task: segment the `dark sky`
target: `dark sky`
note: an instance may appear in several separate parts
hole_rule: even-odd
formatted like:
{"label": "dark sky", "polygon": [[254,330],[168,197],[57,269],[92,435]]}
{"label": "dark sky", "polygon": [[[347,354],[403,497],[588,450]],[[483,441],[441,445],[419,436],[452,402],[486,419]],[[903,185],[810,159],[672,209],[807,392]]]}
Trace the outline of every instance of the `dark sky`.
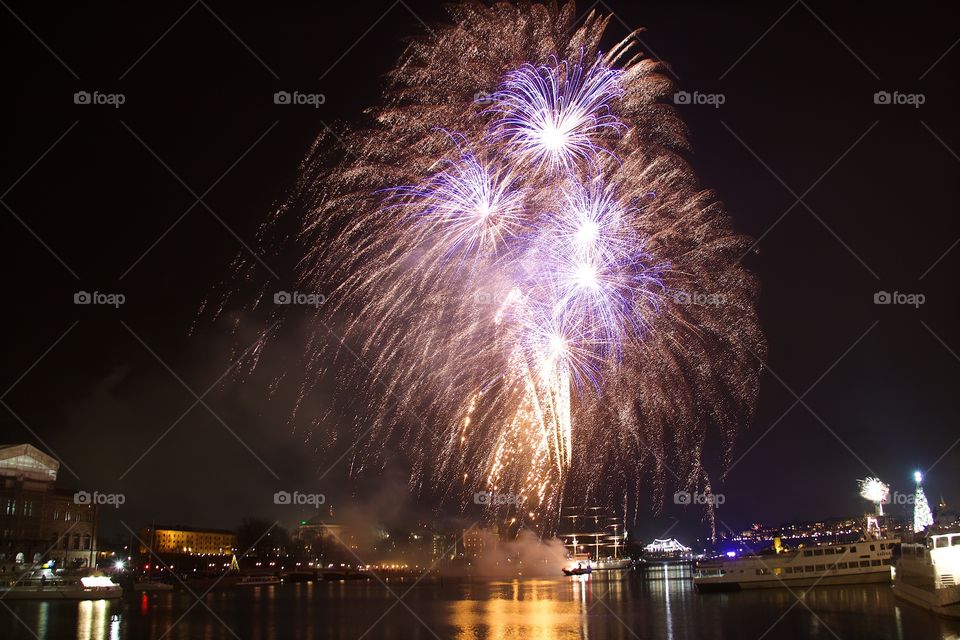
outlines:
{"label": "dark sky", "polygon": [[[396,488],[403,478],[348,480],[346,461],[318,480],[337,461],[287,425],[288,405],[266,399],[267,376],[257,375],[241,384],[226,376],[235,342],[220,323],[202,321],[191,335],[199,306],[223,281],[229,264],[273,206],[287,195],[310,143],[322,128],[356,120],[361,109],[375,103],[406,38],[445,17],[439,3],[264,3],[258,6],[213,1],[147,7],[108,2],[54,9],[19,1],[0,11],[5,103],[2,183],[4,287],[2,442],[33,442],[64,461],[60,480],[71,487],[126,494],[127,504],[104,518],[110,532],[156,520],[231,527],[244,515],[276,517],[291,525],[302,512],[273,506],[272,493],[280,489],[324,492],[337,505],[391,506],[387,519],[410,507]],[[679,107],[691,130],[695,167],[703,184],[718,191],[740,230],[760,240],[749,265],[763,281],[760,311],[770,350],[756,421],[742,430],[730,475],[714,487],[727,498],[719,517],[732,527],[857,513],[863,509],[853,480],[875,473],[901,491],[912,491],[911,471],[929,468],[928,495],[960,501],[958,428],[960,367],[957,300],[960,172],[957,80],[960,69],[956,9],[933,3],[811,3],[612,2],[611,43],[641,25],[646,52],[671,64],[682,91],[724,95],[724,104]],[[647,538],[667,531],[689,537],[704,532],[699,513],[668,507],[665,516],[642,518],[637,531]],[[125,294],[121,309],[72,304],[76,290]],[[324,93],[322,107],[274,105],[278,90]],[[924,294],[921,307],[873,304],[877,291]],[[73,104],[76,91],[124,94],[123,106]],[[922,106],[873,103],[877,91],[923,94]]]}

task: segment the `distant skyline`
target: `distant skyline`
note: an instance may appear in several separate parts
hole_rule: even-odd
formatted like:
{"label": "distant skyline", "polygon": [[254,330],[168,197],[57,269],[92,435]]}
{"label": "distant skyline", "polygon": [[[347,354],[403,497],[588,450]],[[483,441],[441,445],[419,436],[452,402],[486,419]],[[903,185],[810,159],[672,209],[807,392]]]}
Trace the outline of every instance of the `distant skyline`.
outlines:
{"label": "distant skyline", "polygon": [[[385,469],[362,469],[348,449],[364,427],[356,415],[339,415],[335,441],[316,439],[292,412],[294,399],[286,389],[272,395],[272,381],[298,353],[272,359],[244,380],[234,366],[238,352],[255,343],[255,322],[235,315],[213,322],[200,310],[225,286],[234,256],[261,249],[255,239],[259,224],[293,189],[301,163],[318,133],[362,121],[364,109],[376,103],[406,38],[448,18],[436,4],[412,1],[395,7],[366,32],[391,2],[345,8],[318,4],[242,9],[227,4],[193,7],[161,7],[148,21],[132,20],[127,6],[66,7],[52,14],[23,3],[10,5],[23,22],[3,21],[11,115],[2,165],[6,277],[1,422],[6,444],[30,443],[61,460],[60,484],[78,490],[124,493],[126,503],[100,511],[107,537],[155,521],[232,529],[245,515],[277,519],[288,528],[312,512],[305,506],[274,504],[276,491],[320,493],[339,516],[401,524],[461,510],[406,491],[411,462],[396,454]],[[929,501],[960,502],[958,274],[960,138],[955,112],[960,55],[953,25],[935,7],[895,8],[806,4],[736,8],[708,3],[611,3],[613,42],[644,25],[640,48],[671,65],[677,91],[724,96],[721,105],[678,99],[678,112],[690,128],[690,159],[704,188],[717,191],[738,230],[756,239],[756,253],[744,260],[761,282],[759,315],[770,347],[755,420],[740,431],[725,475],[720,451],[709,450],[714,493],[725,495],[717,518],[731,528],[854,515],[872,508],[858,496],[856,479],[875,474],[900,492],[913,492],[913,472],[921,469]],[[698,509],[676,505],[668,483],[661,514],[645,509],[632,530],[643,538],[677,537],[687,543],[709,532]],[[306,402],[321,410],[346,391],[331,379]],[[266,268],[288,277],[293,256],[258,254]],[[323,103],[284,104],[273,97],[281,91],[324,95]],[[75,304],[77,292],[101,293],[95,304]]]}

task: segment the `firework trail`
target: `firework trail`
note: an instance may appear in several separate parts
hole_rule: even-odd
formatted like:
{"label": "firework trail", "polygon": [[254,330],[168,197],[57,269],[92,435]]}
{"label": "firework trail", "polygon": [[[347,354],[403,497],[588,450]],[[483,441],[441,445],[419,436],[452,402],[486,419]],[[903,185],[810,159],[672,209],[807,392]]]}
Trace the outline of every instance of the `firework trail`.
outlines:
{"label": "firework trail", "polygon": [[[478,490],[518,495],[522,516],[552,527],[563,500],[638,504],[649,479],[655,504],[662,501],[667,483],[687,490],[710,485],[702,460],[710,432],[728,457],[736,431],[752,414],[765,346],[754,308],[758,284],[737,262],[750,240],[735,233],[717,197],[701,188],[683,156],[687,149],[684,126],[665,99],[674,90],[661,65],[633,53],[630,39],[603,53],[599,45],[609,19],[592,13],[579,24],[572,3],[562,6],[464,3],[449,9],[453,21],[411,44],[389,77],[383,104],[367,112],[367,125],[320,136],[304,164],[297,194],[265,225],[261,247],[297,257],[296,290],[322,292],[328,299],[309,326],[298,395],[304,402],[322,380],[339,379],[342,390],[364,399],[357,414],[358,445],[354,453],[354,470],[373,465],[388,442],[401,442],[414,459],[413,486],[463,500]],[[257,264],[240,261],[235,275],[244,282],[257,278]]]}

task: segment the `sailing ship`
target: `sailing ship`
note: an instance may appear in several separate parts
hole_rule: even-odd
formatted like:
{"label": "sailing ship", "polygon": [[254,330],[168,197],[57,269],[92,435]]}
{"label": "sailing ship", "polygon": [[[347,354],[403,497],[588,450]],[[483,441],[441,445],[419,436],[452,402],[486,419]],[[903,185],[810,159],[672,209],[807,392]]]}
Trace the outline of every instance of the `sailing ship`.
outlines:
{"label": "sailing ship", "polygon": [[598,571],[619,571],[631,569],[633,565],[632,559],[621,555],[627,543],[627,531],[622,519],[604,514],[603,508],[594,506],[583,509],[576,507],[568,507],[569,514],[563,516],[562,529],[567,529],[559,534],[568,550],[567,562],[563,569],[565,575],[583,575]]}

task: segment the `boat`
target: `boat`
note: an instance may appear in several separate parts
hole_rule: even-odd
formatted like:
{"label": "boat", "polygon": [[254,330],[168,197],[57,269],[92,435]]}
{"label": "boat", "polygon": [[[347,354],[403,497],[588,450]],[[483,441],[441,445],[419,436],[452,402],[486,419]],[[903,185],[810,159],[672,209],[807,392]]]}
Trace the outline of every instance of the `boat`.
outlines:
{"label": "boat", "polygon": [[122,596],[122,588],[109,577],[90,573],[57,573],[47,568],[29,569],[18,578],[0,586],[0,600],[94,600],[118,598]]}
{"label": "boat", "polygon": [[696,589],[700,592],[723,591],[784,587],[788,588],[871,583],[887,583],[891,581],[892,558],[895,547],[901,542],[898,537],[877,537],[846,544],[822,544],[790,550],[730,557],[697,562],[693,580]]}
{"label": "boat", "polygon": [[563,516],[566,530],[559,534],[568,550],[567,563],[563,570],[565,575],[582,575],[597,571],[624,571],[634,568],[634,561],[629,557],[621,557],[620,552],[627,544],[627,532],[621,518],[607,515],[601,507],[567,507],[571,514]]}
{"label": "boat", "polygon": [[584,566],[582,563],[578,563],[575,567],[567,568],[562,569],[564,575],[568,576],[572,576],[587,575],[592,573],[593,567],[589,563]]}
{"label": "boat", "polygon": [[268,586],[281,584],[281,579],[275,575],[269,574],[263,575],[249,575],[241,577],[235,586],[241,587],[246,586]]}
{"label": "boat", "polygon": [[595,561],[592,565],[593,570],[600,571],[607,571],[628,570],[633,568],[633,560],[628,557],[607,557]]}
{"label": "boat", "polygon": [[650,543],[643,547],[643,558],[645,563],[658,564],[681,564],[690,563],[695,559],[691,548],[684,545],[675,539],[655,539]]}
{"label": "boat", "polygon": [[901,546],[901,556],[895,565],[893,591],[895,597],[939,614],[950,617],[960,617],[960,528],[952,528],[947,530],[933,531],[911,542],[904,542]]}

